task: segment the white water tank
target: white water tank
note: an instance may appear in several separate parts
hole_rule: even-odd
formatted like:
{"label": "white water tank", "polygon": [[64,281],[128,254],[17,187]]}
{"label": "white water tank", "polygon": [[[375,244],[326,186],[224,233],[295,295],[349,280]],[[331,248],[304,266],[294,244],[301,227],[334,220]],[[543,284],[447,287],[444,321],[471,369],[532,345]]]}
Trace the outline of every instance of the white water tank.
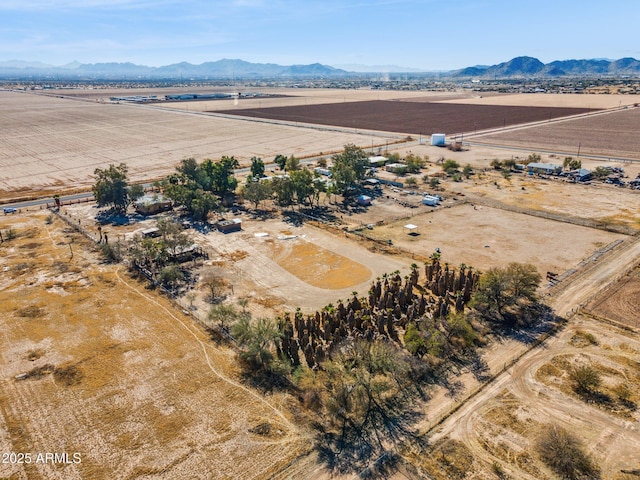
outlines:
{"label": "white water tank", "polygon": [[446,138],[445,134],[441,134],[439,133],[437,134],[432,134],[431,139],[431,145],[434,146],[444,146]]}

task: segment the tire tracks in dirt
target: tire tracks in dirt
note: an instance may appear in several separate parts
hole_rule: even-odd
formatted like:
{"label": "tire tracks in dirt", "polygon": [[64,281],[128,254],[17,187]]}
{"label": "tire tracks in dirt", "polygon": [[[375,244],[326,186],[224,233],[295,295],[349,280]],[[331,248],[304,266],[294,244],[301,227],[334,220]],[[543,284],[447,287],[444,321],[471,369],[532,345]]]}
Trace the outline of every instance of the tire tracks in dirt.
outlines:
{"label": "tire tracks in dirt", "polygon": [[[451,435],[464,442],[478,458],[491,462],[496,459],[480,445],[475,434],[477,420],[493,399],[506,389],[516,395],[524,404],[541,412],[547,417],[563,424],[570,429],[574,429],[577,421],[585,427],[600,431],[600,442],[615,440],[621,448],[631,445],[633,450],[640,451],[640,425],[617,418],[535,381],[535,371],[553,356],[569,352],[574,353],[579,352],[578,348],[565,346],[566,338],[581,327],[574,322],[567,325],[560,334],[549,338],[541,344],[523,354],[510,368],[498,375],[477,394],[470,397],[448,417],[429,431],[431,444]],[[549,296],[548,302],[559,316],[573,315],[615,281],[637,266],[640,259],[640,236],[633,236],[623,243],[614,252],[580,272]],[[603,327],[594,323],[593,329],[612,335],[610,326]],[[517,468],[519,476],[524,478],[529,475]],[[518,467],[508,465],[513,469]]]}
{"label": "tire tracks in dirt", "polygon": [[[289,430],[289,434],[283,440],[273,443],[284,443],[289,442],[301,437],[299,430],[284,414],[282,411],[270,403],[260,395],[238,382],[228,377],[216,369],[207,350],[208,345],[199,338],[192,328],[175,315],[166,307],[156,300],[149,296],[141,292],[122,278],[119,273],[120,267],[115,272],[116,277],[122,284],[135,293],[162,310],[175,321],[198,342],[200,346],[207,365],[213,374],[230,385],[243,391],[259,403],[263,404],[273,411],[283,424]],[[289,438],[293,436],[297,438]]]}

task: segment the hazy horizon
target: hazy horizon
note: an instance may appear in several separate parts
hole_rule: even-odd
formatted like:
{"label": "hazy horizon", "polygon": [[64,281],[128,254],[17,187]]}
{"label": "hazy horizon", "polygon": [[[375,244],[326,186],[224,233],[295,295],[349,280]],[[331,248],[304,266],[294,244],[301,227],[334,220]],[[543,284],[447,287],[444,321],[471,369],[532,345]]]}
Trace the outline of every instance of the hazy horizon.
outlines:
{"label": "hazy horizon", "polygon": [[640,57],[640,48],[635,41],[635,22],[640,12],[640,4],[626,0],[611,0],[606,8],[592,0],[562,2],[542,0],[529,8],[504,0],[442,2],[409,0],[380,0],[346,4],[334,0],[300,3],[291,1],[241,0],[204,2],[200,0],[151,2],[147,0],[46,0],[24,1],[8,0],[0,2],[4,26],[0,31],[0,61],[22,60],[60,66],[76,61],[82,63],[127,62],[156,67],[185,61],[194,64],[226,58],[284,65],[319,63],[327,65],[390,65],[429,71],[453,70],[473,65],[494,65],[518,56],[536,57],[543,62],[572,59]]}

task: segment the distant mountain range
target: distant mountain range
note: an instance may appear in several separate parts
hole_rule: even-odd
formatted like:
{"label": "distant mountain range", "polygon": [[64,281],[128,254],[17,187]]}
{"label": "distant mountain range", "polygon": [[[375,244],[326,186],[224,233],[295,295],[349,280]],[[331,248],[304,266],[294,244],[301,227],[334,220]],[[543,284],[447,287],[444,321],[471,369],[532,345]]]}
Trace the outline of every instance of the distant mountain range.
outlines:
{"label": "distant mountain range", "polygon": [[481,66],[469,67],[448,73],[453,77],[502,78],[529,77],[570,77],[623,76],[628,75],[637,77],[640,73],[640,61],[633,58],[625,58],[617,60],[594,59],[588,60],[569,60],[555,61],[545,64],[536,58],[524,56],[515,58],[506,62],[491,66]]}
{"label": "distant mountain range", "polygon": [[533,57],[522,56],[496,65],[488,66],[480,65],[447,72],[421,72],[416,69],[392,66],[378,67],[351,66],[353,70],[348,70],[320,64],[282,66],[275,64],[252,63],[235,59],[225,59],[196,65],[185,62],[159,67],[152,67],[130,63],[106,63],[84,64],[76,62],[61,66],[48,65],[40,62],[29,62],[16,60],[0,62],[0,78],[8,79],[141,80],[162,79],[173,80],[182,79],[186,80],[227,79],[258,79],[262,78],[277,79],[305,79],[361,77],[368,74],[383,73],[412,73],[416,75],[436,75],[440,77],[492,79],[525,78],[588,77],[606,76],[613,77],[640,75],[640,61],[633,58],[625,58],[617,60],[600,59],[555,61],[545,64]]}
{"label": "distant mountain range", "polygon": [[77,62],[62,66],[47,65],[39,62],[10,61],[0,62],[0,77],[14,77],[18,78],[39,77],[84,79],[124,80],[147,79],[212,79],[253,78],[318,78],[347,76],[349,72],[317,63],[313,64],[284,66],[273,64],[250,63],[242,60],[230,59],[224,59],[213,62],[207,62],[197,65],[185,62],[158,67],[152,67],[130,63],[107,63],[81,64]]}

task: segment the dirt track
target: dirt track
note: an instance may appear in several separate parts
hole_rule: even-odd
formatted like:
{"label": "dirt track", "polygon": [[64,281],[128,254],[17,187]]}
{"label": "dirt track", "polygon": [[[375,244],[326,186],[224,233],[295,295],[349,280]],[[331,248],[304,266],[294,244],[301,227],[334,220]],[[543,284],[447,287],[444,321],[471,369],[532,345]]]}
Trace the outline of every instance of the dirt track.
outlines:
{"label": "dirt track", "polygon": [[[571,337],[579,328],[594,333],[600,338],[605,337],[615,339],[616,344],[632,345],[632,351],[640,352],[640,336],[636,333],[618,331],[607,325],[600,324],[578,315],[570,321],[570,325],[557,336],[552,337],[543,344],[527,353],[511,368],[499,376],[433,431],[430,438],[433,443],[447,436],[463,440],[476,456],[490,464],[496,460],[477,442],[482,428],[478,423],[481,417],[497,400],[503,390],[513,393],[526,408],[539,416],[542,423],[558,423],[570,429],[584,439],[609,477],[621,468],[638,468],[637,453],[640,449],[640,418],[630,421],[622,420],[541,384],[534,379],[536,370],[554,356],[567,352],[576,353],[576,347],[567,345]],[[615,253],[600,260],[590,267],[579,273],[565,285],[560,287],[548,301],[559,315],[566,315],[596,296],[608,285],[640,262],[640,237],[635,237],[622,244]],[[507,462],[506,469],[519,478],[530,478],[527,473]],[[598,348],[594,350],[593,355],[607,355]],[[535,432],[524,438],[530,441]]]}
{"label": "dirt track", "polygon": [[[1,245],[0,266],[3,272],[0,300],[0,447],[3,452],[78,452],[82,463],[62,466],[35,464],[12,465],[0,464],[0,477],[77,479],[174,478],[269,478],[311,447],[307,434],[289,412],[286,395],[265,394],[243,385],[233,350],[214,344],[204,330],[162,296],[145,289],[145,284],[132,280],[120,268],[99,264],[80,238],[65,232],[61,221],[45,225],[43,214],[0,220],[0,229],[6,233],[8,220],[19,236]],[[251,429],[268,424],[271,430],[265,434],[252,433]],[[67,242],[74,237],[72,259]],[[33,375],[36,368],[44,368],[48,373]],[[25,373],[28,379],[15,380]]]}

